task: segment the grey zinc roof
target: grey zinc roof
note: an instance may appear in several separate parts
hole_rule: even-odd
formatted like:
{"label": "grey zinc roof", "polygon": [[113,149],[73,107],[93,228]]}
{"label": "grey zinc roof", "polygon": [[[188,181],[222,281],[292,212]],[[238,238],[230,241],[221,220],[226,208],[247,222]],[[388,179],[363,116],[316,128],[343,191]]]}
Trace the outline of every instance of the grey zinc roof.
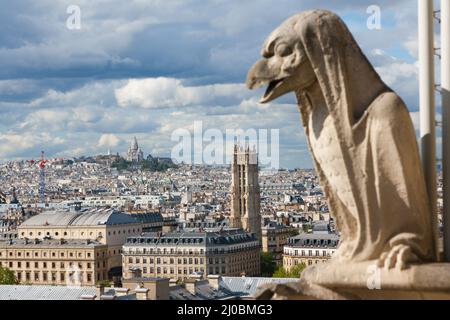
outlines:
{"label": "grey zinc roof", "polygon": [[82,295],[95,295],[96,291],[96,287],[73,287],[57,286],[35,285],[0,285],[0,300],[80,300]]}
{"label": "grey zinc roof", "polygon": [[87,212],[82,214],[75,219],[72,223],[72,225],[105,225],[130,224],[134,224],[138,222],[130,216],[121,212],[117,211],[113,209],[108,209],[98,208],[100,209],[95,209],[87,211]]}
{"label": "grey zinc roof", "polygon": [[255,295],[259,287],[266,284],[282,284],[292,282],[297,282],[301,279],[293,278],[275,278],[253,277],[222,277],[220,284],[222,288],[230,291],[237,295],[242,296],[246,296],[251,297]]}
{"label": "grey zinc roof", "polygon": [[158,212],[151,212],[147,213],[133,213],[129,214],[132,218],[145,224],[150,223],[162,223],[164,220],[162,215]]}
{"label": "grey zinc roof", "polygon": [[302,233],[298,235],[288,239],[288,245],[312,246],[325,247],[323,246],[336,247],[339,243],[339,235],[332,233],[325,234],[313,233]]}
{"label": "grey zinc roof", "polygon": [[97,225],[111,225],[122,224],[137,223],[137,221],[128,215],[110,208],[95,208],[93,209],[76,211],[64,210],[46,211],[30,218],[24,222],[23,222],[21,226],[63,226],[74,225],[78,226]]}
{"label": "grey zinc roof", "polygon": [[221,300],[235,298],[237,297],[236,293],[232,292],[226,288],[220,287],[218,291],[212,287],[207,280],[202,280],[197,283],[196,288],[196,293],[195,295],[191,293],[182,286],[171,287],[169,295],[171,300]]}
{"label": "grey zinc roof", "polygon": [[192,231],[188,230],[177,232],[164,233],[154,232],[144,233],[139,236],[130,237],[127,239],[126,246],[133,245],[142,245],[146,244],[148,245],[165,244],[188,245],[198,245],[202,246],[219,245],[223,245],[237,243],[251,242],[256,240],[254,235],[243,231],[239,229],[227,229],[220,231],[212,231],[208,230],[202,231]]}
{"label": "grey zinc roof", "polygon": [[42,213],[34,216],[28,219],[21,224],[23,226],[63,226],[70,225],[73,220],[81,214],[80,212],[62,211],[55,211],[45,211]]}

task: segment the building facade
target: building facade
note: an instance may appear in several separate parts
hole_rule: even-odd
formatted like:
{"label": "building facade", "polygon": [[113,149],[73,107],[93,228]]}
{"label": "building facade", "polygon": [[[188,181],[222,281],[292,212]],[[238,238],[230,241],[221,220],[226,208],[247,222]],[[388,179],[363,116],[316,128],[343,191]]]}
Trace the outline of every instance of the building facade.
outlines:
{"label": "building facade", "polygon": [[8,268],[14,272],[18,281],[22,284],[51,285],[93,286],[98,281],[104,280],[108,279],[108,247],[96,241],[84,240],[44,240],[36,239],[32,240],[24,239],[11,239],[0,241],[0,265]]}
{"label": "building facade", "polygon": [[288,272],[294,266],[300,264],[311,265],[328,261],[337,249],[339,242],[339,236],[335,234],[323,234],[303,233],[299,235],[288,239],[288,243],[284,247],[283,262],[283,266]]}
{"label": "building facade", "polygon": [[272,253],[275,264],[278,266],[283,264],[283,253],[284,247],[287,243],[289,238],[297,234],[298,234],[298,230],[292,227],[284,225],[278,222],[270,221],[269,223],[262,227],[262,251]]}
{"label": "building facade", "polygon": [[248,232],[255,233],[256,237],[261,241],[261,226],[260,203],[260,191],[258,179],[258,157],[256,151],[245,148],[239,147],[235,144],[234,151],[233,160],[231,168],[232,174],[231,201],[231,205],[230,226],[234,228],[241,228]]}
{"label": "building facade", "polygon": [[72,240],[89,241],[93,243],[97,242],[101,245],[106,245],[106,267],[109,278],[121,275],[122,260],[121,255],[122,246],[126,241],[127,237],[140,234],[142,231],[142,223],[138,221],[129,215],[110,208],[98,208],[94,209],[68,210],[46,211],[27,220],[20,225],[17,230],[19,239],[28,240],[57,240],[61,241]]}
{"label": "building facade", "polygon": [[145,277],[158,277],[178,279],[185,279],[196,272],[205,275],[216,275],[239,276],[243,274],[250,276],[256,276],[260,274],[260,243],[253,233],[248,233],[240,229],[229,229],[221,230],[214,230],[165,233],[148,233],[135,237],[130,237],[122,249],[123,279],[130,279],[137,270]]}

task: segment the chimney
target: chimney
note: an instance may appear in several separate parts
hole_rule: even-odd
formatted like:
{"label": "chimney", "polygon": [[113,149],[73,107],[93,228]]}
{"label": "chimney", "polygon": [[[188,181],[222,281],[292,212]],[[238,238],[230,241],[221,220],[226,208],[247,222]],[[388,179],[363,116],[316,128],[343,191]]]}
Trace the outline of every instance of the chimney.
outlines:
{"label": "chimney", "polygon": [[219,275],[208,275],[207,278],[210,285],[212,287],[217,290],[219,290],[221,279],[222,281],[222,277]]}
{"label": "chimney", "polygon": [[190,279],[193,279],[198,280],[196,281],[202,280],[203,276],[203,274],[201,273],[194,273],[189,276]]}
{"label": "chimney", "polygon": [[129,288],[115,288],[115,292],[117,297],[121,297],[126,296],[129,294]]}
{"label": "chimney", "polygon": [[103,294],[104,296],[104,286],[102,284],[98,284],[96,287],[96,294],[95,294],[98,299],[100,299]]}
{"label": "chimney", "polygon": [[172,277],[169,281],[169,286],[173,287],[171,286],[176,286],[177,284],[177,279],[173,278]]}
{"label": "chimney", "polygon": [[192,279],[192,278],[190,279],[186,279],[185,282],[185,289],[190,293],[193,295],[197,294],[196,293],[197,285],[197,279]]}
{"label": "chimney", "polygon": [[137,288],[136,290],[135,288],[136,298],[138,300],[150,300],[148,299],[148,295],[149,289],[147,288]]}

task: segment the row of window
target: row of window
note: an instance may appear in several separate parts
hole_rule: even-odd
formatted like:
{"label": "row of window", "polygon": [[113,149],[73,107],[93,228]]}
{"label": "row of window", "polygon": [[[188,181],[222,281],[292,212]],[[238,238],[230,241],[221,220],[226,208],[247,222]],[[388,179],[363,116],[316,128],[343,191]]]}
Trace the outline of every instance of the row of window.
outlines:
{"label": "row of window", "polygon": [[[174,264],[176,259],[172,258],[168,259],[164,258],[165,259],[157,258],[142,258],[142,263],[144,264],[148,263],[152,264],[156,262],[158,264]],[[203,264],[204,262],[204,258],[178,258],[177,260],[178,264]],[[137,257],[136,258],[130,257],[128,259],[128,263],[141,263],[141,258]]]}
{"label": "row of window", "polygon": [[[58,268],[63,269],[67,266],[71,267],[76,265],[81,269],[83,269],[83,263],[79,262],[70,262],[66,264],[65,262],[53,262],[49,263],[45,262],[26,262],[18,261],[14,262],[10,261],[8,262],[0,262],[0,266],[3,265],[11,269],[16,269],[23,268],[30,269],[32,265],[36,269],[41,268],[45,269],[49,268],[54,269]],[[94,264],[90,262],[86,262],[84,265],[84,269],[91,269]],[[97,268],[102,268],[100,267],[106,268],[106,261],[101,262],[97,262]]]}
{"label": "row of window", "polygon": [[[164,267],[144,267],[134,266],[134,268],[138,268],[142,270],[142,274],[145,276],[175,275],[189,275],[195,272],[203,272],[205,271],[203,267],[184,268]],[[209,267],[209,274],[221,274],[223,275],[227,273],[227,269],[230,274],[237,273],[250,270],[257,270],[257,264],[254,262],[248,262],[237,266],[233,266],[227,267],[223,266]]]}
{"label": "row of window", "polygon": [[330,257],[334,252],[333,250],[330,254],[327,250],[322,250],[322,252],[319,250],[290,250],[286,249],[285,252],[286,255],[303,256],[315,256],[320,257],[318,256],[326,257]]}
{"label": "row of window", "polygon": [[253,246],[246,246],[244,247],[239,247],[224,249],[225,248],[218,249],[218,248],[206,250],[202,249],[197,250],[187,249],[176,249],[172,248],[168,249],[164,248],[163,249],[159,248],[154,249],[152,248],[146,249],[148,248],[138,249],[127,248],[123,251],[128,254],[163,254],[192,255],[215,254],[224,254],[235,253],[244,251],[248,251],[257,247]]}
{"label": "row of window", "polygon": [[[188,265],[197,264],[204,264],[204,258],[161,258],[157,257],[157,258],[150,257],[147,259],[146,257],[140,258],[142,257],[128,257],[128,263],[132,263],[141,264],[139,263],[147,264],[147,262],[151,264],[155,263],[158,264],[174,264],[176,260],[178,264],[190,264]],[[211,258],[213,257],[208,258],[209,264],[217,264],[234,263],[253,259],[257,259],[257,254],[250,254],[245,256],[241,255],[237,255],[229,257],[220,257]]]}
{"label": "row of window", "polygon": [[303,263],[304,263],[308,265],[319,264],[317,263],[323,262],[323,263],[327,261],[328,260],[310,260],[312,259],[306,260],[289,259],[284,262],[285,267],[286,266],[292,266],[297,265]]}
{"label": "row of window", "polygon": [[[8,256],[11,257],[47,257],[56,257],[60,258],[71,257],[69,258],[75,257],[82,258],[86,257],[89,258],[93,256],[93,252],[84,252],[86,251],[77,252],[69,251],[66,256],[66,252],[62,251],[55,252],[55,251],[50,252],[48,251],[9,251]],[[102,256],[103,257],[105,256],[105,252],[97,252],[96,255],[98,257]],[[0,250],[0,257],[2,257],[4,252]],[[5,251],[5,255],[6,257],[6,253]],[[13,254],[16,253],[15,255]]]}
{"label": "row of window", "polygon": [[202,267],[196,268],[198,267],[192,268],[177,268],[179,269],[164,267],[155,267],[157,268],[151,267],[143,267],[142,270],[143,275],[151,275],[155,276],[159,275],[168,274],[174,275],[176,270],[177,271],[179,272],[176,274],[183,275],[181,274],[189,275],[193,273],[194,272],[204,272],[204,268]]}
{"label": "row of window", "polygon": [[[76,283],[79,279],[83,284],[84,282],[93,283],[93,273],[89,272],[81,272],[77,275],[72,272],[49,272],[45,271],[41,272],[36,271],[34,272],[27,272],[17,271],[16,275],[19,282],[45,282],[62,283],[60,282]],[[100,280],[107,279],[106,274],[101,273],[97,273],[97,279]]]}
{"label": "row of window", "polygon": [[[141,231],[140,228],[135,229],[133,228],[134,229],[122,230],[112,231],[108,231],[108,236],[114,235],[138,233]],[[92,237],[94,236],[94,232],[86,232],[86,234],[83,230],[80,234],[82,236],[88,235]],[[53,231],[53,236],[57,237],[60,235],[59,231],[55,231],[54,233]],[[98,232],[96,237],[103,237],[103,233],[102,232]],[[29,237],[31,237],[35,234],[31,231],[27,233]],[[52,236],[51,232],[47,231],[44,236]],[[68,236],[68,233],[69,232],[65,231],[61,234],[64,236]],[[44,235],[41,231],[37,232],[37,235],[40,236]],[[21,235],[24,237],[26,233],[21,231]],[[73,231],[71,234],[72,238],[75,234]]]}

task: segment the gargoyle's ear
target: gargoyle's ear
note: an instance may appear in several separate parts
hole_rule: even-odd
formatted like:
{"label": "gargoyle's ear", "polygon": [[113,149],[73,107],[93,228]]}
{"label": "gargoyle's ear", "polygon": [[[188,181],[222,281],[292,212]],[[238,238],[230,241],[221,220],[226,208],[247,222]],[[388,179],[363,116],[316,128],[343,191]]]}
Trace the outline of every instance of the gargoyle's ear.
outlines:
{"label": "gargoyle's ear", "polygon": [[285,71],[289,71],[297,69],[302,63],[308,59],[302,44],[298,42],[295,43],[292,54],[288,57],[284,64],[283,68]]}

